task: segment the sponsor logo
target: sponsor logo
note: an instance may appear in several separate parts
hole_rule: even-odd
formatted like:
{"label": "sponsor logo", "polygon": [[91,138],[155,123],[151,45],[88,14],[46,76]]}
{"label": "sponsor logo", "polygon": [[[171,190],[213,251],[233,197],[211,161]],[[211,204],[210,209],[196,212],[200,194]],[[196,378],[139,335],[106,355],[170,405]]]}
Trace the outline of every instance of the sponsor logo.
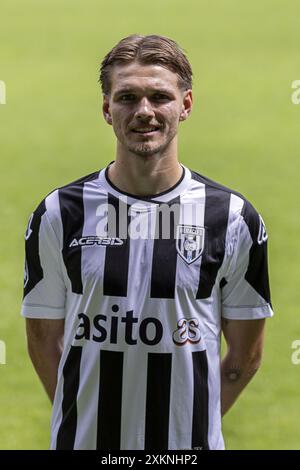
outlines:
{"label": "sponsor logo", "polygon": [[[107,342],[111,344],[117,344],[124,341],[128,345],[136,345],[140,342],[148,346],[154,346],[159,344],[163,338],[164,330],[163,324],[158,318],[152,317],[147,317],[142,319],[134,315],[134,310],[126,311],[125,314],[119,315],[119,305],[113,305],[111,309],[113,311],[106,314],[97,314],[92,318],[84,313],[78,313],[78,324],[75,336],[75,340],[91,340],[98,343],[102,343]],[[187,343],[196,344],[200,342],[201,338],[199,327],[199,322],[197,318],[182,318],[177,323],[177,329],[173,332],[172,337],[173,342],[178,346],[182,346]]]}
{"label": "sponsor logo", "polygon": [[261,216],[259,216],[260,220],[259,235],[258,233],[257,243],[260,245],[267,241],[268,237],[265,225],[263,220]]}
{"label": "sponsor logo", "polygon": [[110,237],[88,236],[83,236],[85,237],[78,238],[74,238],[72,241],[69,245],[70,248],[80,246],[117,246],[121,246],[125,243],[122,239],[114,237]]}
{"label": "sponsor logo", "polygon": [[189,318],[191,319],[181,318],[177,323],[177,329],[173,333],[173,342],[177,345],[181,346],[188,343],[196,344],[200,342],[201,338],[201,334],[199,328],[199,322],[197,318]]}
{"label": "sponsor logo", "polygon": [[[92,319],[84,313],[80,313],[78,316],[80,322],[77,329],[75,340],[79,340],[83,339],[88,340],[92,340],[98,343],[102,343],[106,341],[112,344],[117,344],[119,340],[119,331],[121,327],[120,323],[125,325],[123,330],[125,342],[129,345],[136,345],[140,341],[145,344],[151,346],[157,345],[161,341],[163,334],[163,327],[161,321],[153,317],[144,318],[138,326],[139,318],[134,316],[133,310],[128,311],[121,317],[109,314],[108,315],[98,314]],[[112,305],[112,311],[116,313],[120,310],[117,305]]]}
{"label": "sponsor logo", "polygon": [[193,263],[196,260],[202,255],[204,247],[204,241],[205,231],[204,227],[197,227],[189,225],[177,225],[177,234],[176,247],[177,251],[182,258],[189,264]]}

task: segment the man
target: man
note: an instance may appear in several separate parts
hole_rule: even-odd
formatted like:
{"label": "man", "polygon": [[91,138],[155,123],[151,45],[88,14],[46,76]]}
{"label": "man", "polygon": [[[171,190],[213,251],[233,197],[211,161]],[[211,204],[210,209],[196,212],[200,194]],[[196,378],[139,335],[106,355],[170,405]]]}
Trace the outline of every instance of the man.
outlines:
{"label": "man", "polygon": [[[103,95],[103,114],[107,123],[112,126],[117,139],[116,158],[106,168],[56,190],[45,198],[30,218],[26,234],[26,258],[25,287],[22,313],[27,319],[28,348],[32,362],[53,404],[51,449],[224,449],[220,418],[232,405],[260,366],[263,343],[264,318],[272,316],[267,267],[267,235],[261,217],[244,197],[179,164],[177,137],[179,122],[187,119],[192,109],[192,69],[184,53],[175,42],[165,37],[132,35],[120,41],[103,60],[100,73]],[[229,348],[220,366],[220,340],[222,330]]]}

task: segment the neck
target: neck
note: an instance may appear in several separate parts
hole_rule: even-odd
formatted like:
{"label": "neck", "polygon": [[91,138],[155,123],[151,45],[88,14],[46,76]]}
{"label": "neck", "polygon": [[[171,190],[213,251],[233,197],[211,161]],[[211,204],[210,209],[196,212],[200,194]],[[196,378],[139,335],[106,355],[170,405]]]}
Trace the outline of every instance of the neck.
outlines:
{"label": "neck", "polygon": [[176,184],[182,175],[182,168],[177,158],[177,153],[166,153],[163,155],[154,155],[145,157],[126,152],[126,154],[121,151],[117,151],[116,161],[109,167],[108,175],[113,184],[122,191],[142,197],[158,194],[169,189]]}

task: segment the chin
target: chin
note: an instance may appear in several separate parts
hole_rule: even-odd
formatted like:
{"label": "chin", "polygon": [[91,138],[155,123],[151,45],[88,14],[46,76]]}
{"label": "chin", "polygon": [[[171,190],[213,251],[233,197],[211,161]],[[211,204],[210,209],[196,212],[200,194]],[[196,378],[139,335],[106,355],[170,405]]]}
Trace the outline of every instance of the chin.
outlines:
{"label": "chin", "polygon": [[169,144],[158,144],[145,142],[145,143],[137,145],[128,145],[128,150],[133,153],[139,155],[147,157],[148,156],[152,156],[164,152],[166,148],[167,148]]}
{"label": "chin", "polygon": [[158,151],[157,149],[131,149],[131,152],[134,153],[134,154],[145,158],[154,156],[155,155],[159,152]]}

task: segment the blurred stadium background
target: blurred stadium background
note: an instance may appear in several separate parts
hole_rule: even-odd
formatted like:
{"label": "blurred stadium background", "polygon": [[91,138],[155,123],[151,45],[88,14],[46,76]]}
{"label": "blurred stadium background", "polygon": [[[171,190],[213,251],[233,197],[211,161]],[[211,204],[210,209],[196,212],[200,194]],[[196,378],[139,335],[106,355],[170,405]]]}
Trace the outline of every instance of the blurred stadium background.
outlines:
{"label": "blurred stadium background", "polygon": [[27,357],[23,319],[19,315],[22,293],[23,265],[24,256],[23,237],[29,215],[41,199],[51,190],[102,167],[114,158],[115,144],[113,132],[102,119],[100,87],[97,83],[99,63],[108,50],[121,38],[133,33],[165,35],[175,39],[186,50],[194,71],[194,108],[191,118],[182,125],[180,133],[180,156],[184,164],[242,193],[251,200],[264,217],[269,233],[269,250],[272,296],[276,316],[267,322],[266,340],[263,367],[224,420],[224,435],[228,449],[300,449],[299,401],[300,367],[291,363],[292,341],[300,338],[299,250],[298,243],[300,230],[299,197],[300,144],[299,139],[300,107],[291,103],[291,82],[300,78],[300,35],[299,20],[300,6],[298,0],[253,0],[247,3],[236,0],[191,0],[185,4],[179,0],[125,1],[77,0],[62,2],[58,0],[2,0],[0,8],[0,79],[6,82],[8,103],[0,107],[1,196],[1,265],[0,278],[1,298],[0,339],[6,342],[8,364],[0,366],[0,449],[47,449],[49,440],[50,405]]}

